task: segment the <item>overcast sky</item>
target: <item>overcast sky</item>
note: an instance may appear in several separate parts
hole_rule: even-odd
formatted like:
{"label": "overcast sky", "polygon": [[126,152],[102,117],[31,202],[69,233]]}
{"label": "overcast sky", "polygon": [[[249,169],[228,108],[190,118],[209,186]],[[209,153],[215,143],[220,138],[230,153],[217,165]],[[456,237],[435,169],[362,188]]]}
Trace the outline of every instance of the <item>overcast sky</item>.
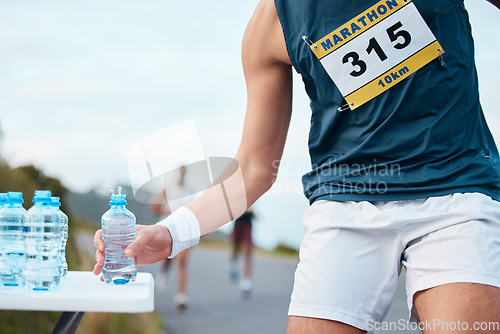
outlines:
{"label": "overcast sky", "polygon": [[[14,1],[0,0],[0,124],[3,135],[2,152],[13,166],[34,163],[50,176],[58,177],[72,190],[85,191],[94,187],[106,189],[118,182],[128,182],[126,154],[131,145],[147,135],[170,125],[187,120],[195,120],[206,156],[234,156],[240,139],[246,101],[240,57],[241,36],[258,0],[186,1],[63,1]],[[470,0],[465,3],[469,8],[475,36],[483,107],[496,140],[500,143],[499,100],[498,88],[500,49],[500,12],[484,0]],[[294,111],[289,137],[284,157],[284,182],[289,182],[287,176],[296,181],[294,192],[300,192],[299,176],[308,168],[307,139],[310,113],[300,80],[296,77]]]}

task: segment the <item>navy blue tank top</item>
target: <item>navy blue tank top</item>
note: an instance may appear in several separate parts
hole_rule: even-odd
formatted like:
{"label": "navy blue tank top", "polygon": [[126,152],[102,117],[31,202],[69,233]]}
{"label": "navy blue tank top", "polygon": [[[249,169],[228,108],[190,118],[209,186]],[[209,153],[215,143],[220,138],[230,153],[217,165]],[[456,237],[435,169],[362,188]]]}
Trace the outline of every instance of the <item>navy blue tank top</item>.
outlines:
{"label": "navy blue tank top", "polygon": [[442,56],[432,61],[393,87],[352,111],[338,111],[345,103],[343,96],[302,37],[316,42],[379,1],[373,0],[275,0],[289,56],[294,68],[302,77],[312,110],[309,146],[312,170],[303,176],[304,191],[311,203],[317,200],[357,201],[366,200],[400,200],[442,195],[459,192],[480,192],[500,201],[500,168],[498,151],[485,120],[479,100],[478,81],[474,58],[474,46],[467,12],[462,0],[413,0],[414,4],[445,51]]}

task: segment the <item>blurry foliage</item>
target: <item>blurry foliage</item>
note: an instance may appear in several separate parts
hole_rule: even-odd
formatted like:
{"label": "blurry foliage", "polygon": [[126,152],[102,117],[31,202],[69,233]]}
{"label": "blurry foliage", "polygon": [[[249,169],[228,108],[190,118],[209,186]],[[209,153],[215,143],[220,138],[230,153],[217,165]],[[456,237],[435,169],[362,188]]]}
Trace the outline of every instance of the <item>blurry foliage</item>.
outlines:
{"label": "blurry foliage", "polygon": [[21,311],[0,311],[0,334],[23,333],[38,333],[36,334],[52,333],[53,329],[55,326],[61,313],[59,312],[43,312]]}
{"label": "blurry foliage", "polygon": [[275,254],[291,256],[298,257],[299,251],[296,249],[287,245],[284,243],[278,243],[278,245],[274,248],[273,253]]}
{"label": "blurry foliage", "polygon": [[19,191],[23,193],[25,198],[28,193],[33,194],[34,190],[37,186],[36,182],[32,180],[27,178],[22,172],[18,171],[14,171],[7,163],[0,159],[0,192],[15,191]]}
{"label": "blurry foliage", "polygon": [[59,179],[46,176],[44,173],[32,165],[23,166],[15,168],[10,168],[6,162],[0,160],[0,192],[17,191],[23,193],[24,203],[25,201],[24,207],[29,208],[32,204],[32,200],[35,190],[50,190],[53,196],[61,197],[61,210],[65,211],[65,196],[68,190],[62,184]]}

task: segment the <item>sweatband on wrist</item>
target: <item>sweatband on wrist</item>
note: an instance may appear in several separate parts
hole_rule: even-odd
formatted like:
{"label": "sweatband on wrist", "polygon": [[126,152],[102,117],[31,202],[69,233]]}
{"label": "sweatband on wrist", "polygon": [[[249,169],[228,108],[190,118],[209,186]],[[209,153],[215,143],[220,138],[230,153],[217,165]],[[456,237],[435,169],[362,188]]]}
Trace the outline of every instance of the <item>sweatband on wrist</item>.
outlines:
{"label": "sweatband on wrist", "polygon": [[198,220],[192,211],[185,207],[181,207],[175,211],[163,220],[157,223],[157,224],[167,227],[172,238],[172,250],[171,255],[167,258],[171,259],[184,250],[189,248],[195,245],[199,242],[201,233]]}

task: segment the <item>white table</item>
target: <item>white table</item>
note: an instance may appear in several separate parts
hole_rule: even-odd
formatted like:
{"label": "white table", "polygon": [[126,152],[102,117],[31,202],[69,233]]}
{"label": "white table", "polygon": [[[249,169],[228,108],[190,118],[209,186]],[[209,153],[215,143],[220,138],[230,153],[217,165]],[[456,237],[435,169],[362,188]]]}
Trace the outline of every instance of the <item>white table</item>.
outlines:
{"label": "white table", "polygon": [[150,273],[139,272],[135,282],[122,285],[107,284],[102,282],[91,272],[70,271],[66,278],[62,279],[58,290],[52,291],[26,291],[19,287],[12,288],[8,287],[0,287],[0,309],[11,310],[52,311],[64,311],[53,333],[74,333],[80,322],[85,312],[134,313],[154,312],[154,281]]}

